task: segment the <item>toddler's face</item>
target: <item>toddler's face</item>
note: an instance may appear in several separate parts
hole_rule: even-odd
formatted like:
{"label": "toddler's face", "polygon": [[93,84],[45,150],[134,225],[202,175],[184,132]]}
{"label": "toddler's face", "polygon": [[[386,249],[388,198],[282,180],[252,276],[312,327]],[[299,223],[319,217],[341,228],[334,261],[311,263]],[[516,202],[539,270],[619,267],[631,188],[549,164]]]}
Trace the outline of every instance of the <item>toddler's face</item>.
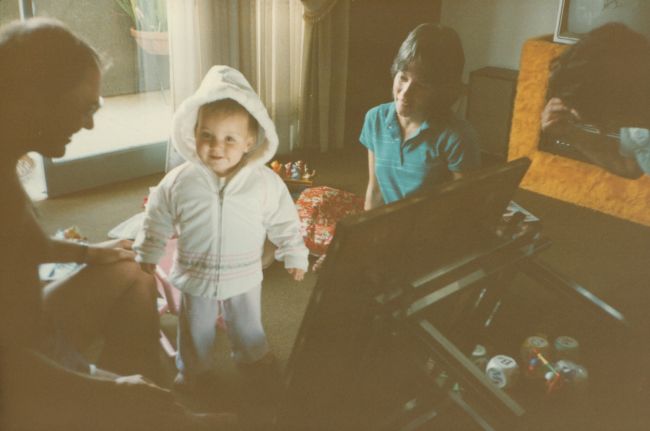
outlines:
{"label": "toddler's face", "polygon": [[249,129],[249,115],[243,112],[223,112],[219,111],[206,113],[201,109],[199,116],[196,132],[196,147],[199,158],[217,175],[223,177],[233,172],[244,156],[253,147],[254,139]]}

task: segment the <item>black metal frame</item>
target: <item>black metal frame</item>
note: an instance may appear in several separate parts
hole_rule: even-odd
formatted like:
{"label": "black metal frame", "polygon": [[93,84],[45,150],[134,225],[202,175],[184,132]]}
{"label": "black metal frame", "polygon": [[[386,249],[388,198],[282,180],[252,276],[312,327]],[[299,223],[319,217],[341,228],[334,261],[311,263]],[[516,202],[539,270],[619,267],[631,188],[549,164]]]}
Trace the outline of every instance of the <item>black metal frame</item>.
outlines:
{"label": "black metal frame", "polygon": [[[515,161],[505,166],[492,168],[460,182],[373,212],[358,215],[341,223],[310,301],[287,368],[285,397],[279,411],[276,430],[390,430],[411,431],[428,429],[524,429],[541,416],[529,410],[530,399],[521,399],[494,387],[469,358],[474,346],[496,329],[491,326],[496,314],[499,324],[513,290],[518,290],[513,281],[523,273],[544,291],[566,302],[583,317],[592,313],[594,320],[624,335],[628,324],[622,315],[583,287],[537,260],[536,255],[550,244],[540,235],[539,224],[510,226],[506,235],[498,236],[491,231],[468,249],[445,242],[453,251],[435,254],[442,244],[433,244],[428,233],[422,232],[421,244],[415,244],[422,220],[436,220],[439,231],[454,219],[434,213],[447,205],[458,219],[465,203],[455,194],[465,188],[475,200],[476,214],[458,223],[470,223],[488,216],[501,204],[492,204],[484,192],[500,184],[507,188],[496,200],[505,203],[528,165],[526,161]],[[487,184],[509,169],[520,172],[502,183]],[[459,235],[446,236],[439,232],[445,241],[460,240]],[[402,220],[404,229],[386,229]],[[407,244],[425,256],[409,252]],[[564,420],[561,409],[554,419]],[[553,430],[564,424],[553,423]],[[459,418],[467,422],[460,428]]]}

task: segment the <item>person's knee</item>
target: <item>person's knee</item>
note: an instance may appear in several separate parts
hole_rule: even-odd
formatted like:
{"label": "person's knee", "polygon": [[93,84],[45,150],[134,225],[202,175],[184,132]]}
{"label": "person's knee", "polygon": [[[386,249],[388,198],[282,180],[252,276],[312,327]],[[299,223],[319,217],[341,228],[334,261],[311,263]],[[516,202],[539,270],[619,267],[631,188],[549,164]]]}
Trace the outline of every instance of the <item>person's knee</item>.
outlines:
{"label": "person's knee", "polygon": [[132,261],[123,261],[115,264],[114,271],[121,273],[124,278],[125,282],[129,287],[129,295],[148,302],[155,302],[157,295],[155,286],[156,286],[155,280],[153,276],[142,271],[137,263]]}
{"label": "person's knee", "polygon": [[142,271],[138,263],[134,261],[129,260],[125,260],[114,263],[110,266],[112,266],[111,270],[118,273],[122,274],[126,278],[135,282],[140,282],[144,284],[149,284],[153,286],[155,284],[153,276]]}

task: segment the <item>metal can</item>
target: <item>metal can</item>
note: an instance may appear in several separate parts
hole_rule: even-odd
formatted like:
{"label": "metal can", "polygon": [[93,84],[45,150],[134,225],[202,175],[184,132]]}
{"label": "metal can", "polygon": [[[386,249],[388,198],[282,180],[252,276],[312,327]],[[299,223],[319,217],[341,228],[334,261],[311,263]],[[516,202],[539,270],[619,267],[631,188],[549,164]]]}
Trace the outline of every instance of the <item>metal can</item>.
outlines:
{"label": "metal can", "polygon": [[564,359],[576,362],[579,360],[579,344],[577,340],[571,337],[567,336],[560,336],[555,339],[554,343],[555,357],[557,360]]}
{"label": "metal can", "polygon": [[585,367],[574,362],[569,360],[560,360],[555,363],[555,368],[563,377],[565,381],[570,383],[577,387],[582,387],[587,383],[588,379],[588,372]]}
{"label": "metal can", "polygon": [[536,353],[540,353],[546,357],[550,357],[551,350],[550,349],[550,345],[548,341],[545,337],[539,336],[531,336],[526,339],[522,345],[521,350],[521,357],[523,361],[527,361],[536,355]]}

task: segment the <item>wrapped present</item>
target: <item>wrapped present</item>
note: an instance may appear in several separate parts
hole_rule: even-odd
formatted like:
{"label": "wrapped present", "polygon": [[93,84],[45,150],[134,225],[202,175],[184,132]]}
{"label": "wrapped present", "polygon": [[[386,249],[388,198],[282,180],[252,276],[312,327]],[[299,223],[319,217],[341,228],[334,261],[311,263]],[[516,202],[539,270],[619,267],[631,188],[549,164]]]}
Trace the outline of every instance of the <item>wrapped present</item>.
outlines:
{"label": "wrapped present", "polygon": [[306,188],[300,195],[296,203],[301,222],[301,231],[306,245],[312,254],[319,256],[325,254],[328,246],[331,242],[335,232],[336,223],[345,216],[358,213],[363,211],[363,199],[355,194],[325,186]]}

